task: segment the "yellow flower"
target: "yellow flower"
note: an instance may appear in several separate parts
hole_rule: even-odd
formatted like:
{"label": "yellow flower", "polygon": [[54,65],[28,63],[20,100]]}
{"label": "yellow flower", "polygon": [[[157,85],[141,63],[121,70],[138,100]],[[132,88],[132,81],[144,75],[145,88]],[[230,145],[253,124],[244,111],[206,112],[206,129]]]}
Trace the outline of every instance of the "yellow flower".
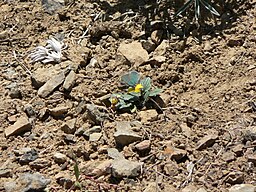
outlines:
{"label": "yellow flower", "polygon": [[141,84],[137,84],[135,87],[135,88],[134,92],[138,93],[142,91],[140,90],[143,89],[143,85]]}
{"label": "yellow flower", "polygon": [[142,88],[143,90],[143,85],[142,84],[138,84],[134,87],[136,88],[130,87],[128,89],[129,94],[131,92],[140,93],[141,91]]}
{"label": "yellow flower", "polygon": [[118,103],[119,99],[118,100],[119,95],[113,95],[112,97],[111,95],[110,101],[112,105],[116,105]]}

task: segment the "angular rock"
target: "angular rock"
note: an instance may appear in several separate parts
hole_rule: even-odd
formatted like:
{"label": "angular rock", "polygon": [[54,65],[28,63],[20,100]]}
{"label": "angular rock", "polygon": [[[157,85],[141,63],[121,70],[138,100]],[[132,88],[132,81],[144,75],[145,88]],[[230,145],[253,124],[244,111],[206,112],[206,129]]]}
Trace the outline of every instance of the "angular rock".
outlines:
{"label": "angular rock", "polygon": [[49,67],[45,68],[40,68],[36,69],[33,73],[32,81],[32,85],[37,88],[39,88],[50,79],[55,76],[60,72],[60,67],[59,65],[55,65],[48,68]]}
{"label": "angular rock", "polygon": [[139,162],[130,161],[125,159],[118,159],[113,161],[112,166],[111,172],[112,176],[117,177],[115,178],[132,177],[138,177],[141,172],[142,167],[143,163]]}
{"label": "angular rock", "polygon": [[200,150],[202,150],[213,145],[218,138],[218,136],[216,135],[207,135],[205,136],[201,139],[198,141],[197,145],[198,145],[197,149]]}
{"label": "angular rock", "polygon": [[53,155],[54,159],[55,162],[59,164],[62,164],[66,162],[67,160],[67,156],[64,154],[58,152]]}
{"label": "angular rock", "polygon": [[163,155],[168,156],[172,159],[176,160],[177,161],[181,160],[181,159],[187,155],[187,151],[182,149],[176,148],[171,146],[167,146],[164,151],[163,154]]}
{"label": "angular rock", "polygon": [[51,115],[55,117],[58,117],[63,115],[67,113],[69,109],[69,107],[65,106],[61,106],[51,109],[49,109]]}
{"label": "angular rock", "polygon": [[102,133],[92,133],[91,135],[90,133],[89,140],[89,141],[94,142],[99,141],[102,136]]}
{"label": "angular rock", "polygon": [[89,134],[96,133],[100,133],[102,129],[101,126],[93,126],[93,127],[88,129],[84,131],[83,135],[88,137],[91,135]]}
{"label": "angular rock", "polygon": [[117,131],[114,133],[114,137],[117,144],[122,146],[127,145],[134,142],[139,141],[141,138],[142,137],[135,132],[131,130],[131,127],[129,123],[127,122],[118,122],[116,127]]}
{"label": "angular rock", "polygon": [[113,159],[123,159],[121,158],[125,159],[124,158],[123,154],[119,152],[116,148],[109,148],[107,149],[108,157],[109,157]]}
{"label": "angular rock", "polygon": [[63,83],[63,82],[65,78],[65,76],[64,72],[62,72],[54,76],[46,82],[43,86],[39,88],[38,93],[39,96],[44,98],[48,96],[49,94],[53,92],[55,88],[56,88]]}
{"label": "angular rock", "polygon": [[235,160],[235,156],[233,152],[226,152],[222,154],[222,159],[227,162],[230,162]]}
{"label": "angular rock", "polygon": [[30,131],[31,129],[31,125],[27,118],[26,117],[22,117],[18,119],[15,123],[4,130],[6,138],[7,137],[14,135],[17,135],[27,131]]}
{"label": "angular rock", "polygon": [[151,110],[141,111],[139,112],[139,116],[141,120],[142,123],[150,122],[151,121],[157,120],[158,116],[158,114],[156,110],[154,109],[149,109]]}
{"label": "angular rock", "polygon": [[132,64],[130,65],[134,65],[136,64],[138,66],[142,64],[149,59],[149,56],[146,50],[142,47],[141,43],[134,41],[136,42],[128,43],[130,44],[123,43],[119,46],[118,51],[120,53]]}
{"label": "angular rock", "polygon": [[23,192],[30,191],[43,191],[51,181],[51,180],[46,178],[42,175],[38,173],[32,173],[34,174],[28,173],[24,173],[20,175],[19,178],[14,181],[8,182],[4,184],[5,190],[7,192],[19,191]]}
{"label": "angular rock", "polygon": [[111,172],[111,168],[113,161],[114,160],[108,160],[104,161],[101,163],[94,169],[93,170],[91,173],[91,175],[98,177],[102,175],[104,175]]}
{"label": "angular rock", "polygon": [[64,123],[63,124],[61,128],[61,130],[68,134],[72,134],[75,133],[76,129],[75,125],[76,123],[76,119],[72,119],[70,120],[69,120]]}
{"label": "angular rock", "polygon": [[0,169],[0,178],[5,177],[11,177],[12,173],[11,175],[11,169]]}
{"label": "angular rock", "polygon": [[76,74],[72,69],[69,74],[67,76],[63,84],[63,88],[68,91],[70,91],[74,85],[75,83],[76,78]]}
{"label": "angular rock", "polygon": [[256,185],[248,184],[237,184],[233,186],[229,189],[229,192],[256,192]]}

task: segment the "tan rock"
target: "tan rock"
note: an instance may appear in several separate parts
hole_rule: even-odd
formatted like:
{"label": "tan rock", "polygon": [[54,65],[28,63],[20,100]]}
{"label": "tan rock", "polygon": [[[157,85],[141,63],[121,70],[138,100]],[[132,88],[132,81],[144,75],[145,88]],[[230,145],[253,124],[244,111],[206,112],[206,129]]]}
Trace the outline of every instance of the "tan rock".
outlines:
{"label": "tan rock", "polygon": [[132,64],[130,65],[136,65],[138,66],[147,61],[149,58],[148,52],[142,47],[141,43],[134,41],[136,42],[128,43],[130,44],[123,43],[119,46],[118,51],[120,53]]}
{"label": "tan rock", "polygon": [[156,110],[154,109],[149,109],[151,110],[141,111],[139,112],[139,116],[141,120],[142,123],[144,123],[156,120],[158,118],[158,114]]}
{"label": "tan rock", "polygon": [[25,132],[31,130],[31,125],[27,118],[26,117],[22,117],[18,119],[15,123],[4,130],[6,138],[7,137],[14,135],[21,134],[19,133]]}

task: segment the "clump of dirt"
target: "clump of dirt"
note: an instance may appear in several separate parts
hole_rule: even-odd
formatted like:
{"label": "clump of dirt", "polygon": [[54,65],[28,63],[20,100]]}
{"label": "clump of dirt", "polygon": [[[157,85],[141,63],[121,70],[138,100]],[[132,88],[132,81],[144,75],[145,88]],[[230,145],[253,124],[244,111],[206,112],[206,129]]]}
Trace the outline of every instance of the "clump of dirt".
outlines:
{"label": "clump of dirt", "polygon": [[[256,181],[256,148],[255,100],[256,41],[256,1],[234,2],[219,7],[224,7],[216,27],[195,29],[195,24],[183,31],[173,26],[182,25],[181,20],[173,24],[161,21],[165,16],[164,0],[157,9],[140,1],[136,3],[112,1],[25,1],[4,1],[0,3],[0,48],[1,52],[0,77],[0,123],[0,189],[8,191],[19,190],[39,191],[43,189],[51,191],[175,191],[228,191],[236,185],[255,189]],[[163,88],[161,95],[162,111],[144,107],[134,113],[118,113],[106,104],[111,94],[120,91],[120,76],[132,70],[136,70],[144,77],[150,77],[155,87]],[[62,36],[65,47],[62,51],[62,57],[60,63],[32,63],[29,55],[38,45],[45,46],[48,38]],[[179,36],[186,32],[185,40]],[[119,48],[125,44],[128,50]],[[27,184],[28,180],[38,185]],[[77,164],[79,171],[73,170]]]}

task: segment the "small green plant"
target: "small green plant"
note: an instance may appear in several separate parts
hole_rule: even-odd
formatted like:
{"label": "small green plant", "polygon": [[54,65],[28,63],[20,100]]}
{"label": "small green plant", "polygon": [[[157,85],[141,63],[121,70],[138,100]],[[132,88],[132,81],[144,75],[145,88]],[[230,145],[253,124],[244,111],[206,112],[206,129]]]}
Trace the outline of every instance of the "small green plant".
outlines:
{"label": "small green plant", "polygon": [[201,14],[200,10],[201,4],[203,6],[213,14],[217,16],[221,16],[220,15],[216,9],[211,5],[210,4],[208,1],[209,0],[189,0],[175,13],[175,17],[179,16],[181,14],[194,2],[195,14],[196,21],[198,21],[198,20],[201,16]]}
{"label": "small green plant", "polygon": [[112,94],[110,98],[110,101],[113,108],[118,111],[126,111],[135,112],[137,108],[142,108],[151,98],[156,96],[160,94],[163,90],[158,88],[152,89],[151,80],[149,77],[143,78],[145,79],[140,79],[140,74],[136,71],[131,71],[121,77],[121,83],[125,85],[126,89],[127,88],[125,93],[122,93]]}

